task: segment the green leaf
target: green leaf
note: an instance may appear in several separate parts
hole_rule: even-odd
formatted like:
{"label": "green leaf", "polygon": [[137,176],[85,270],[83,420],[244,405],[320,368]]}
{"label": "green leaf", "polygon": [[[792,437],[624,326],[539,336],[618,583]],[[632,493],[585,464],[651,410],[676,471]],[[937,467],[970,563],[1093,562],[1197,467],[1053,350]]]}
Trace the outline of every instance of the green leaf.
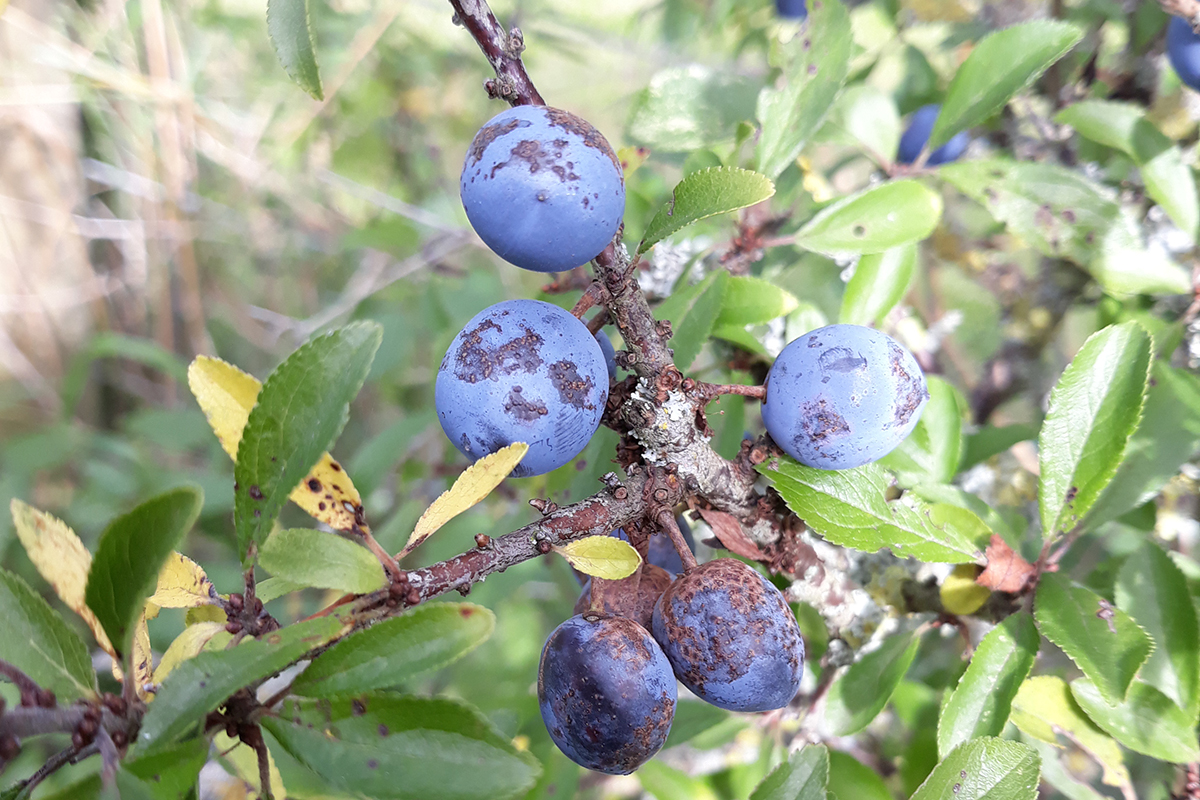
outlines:
{"label": "green leaf", "polygon": [[722,723],[731,718],[730,712],[716,707],[704,702],[680,699],[677,703],[674,717],[668,737],[663,749],[668,749],[678,744],[682,744]]}
{"label": "green leaf", "polygon": [[1095,685],[1082,678],[1071,683],[1072,695],[1080,706],[1097,725],[1129,749],[1168,762],[1183,764],[1200,760],[1200,752],[1195,731],[1195,716],[1187,714],[1161,692],[1147,684],[1137,680],[1133,683],[1124,702],[1114,705],[1109,704]]}
{"label": "green leaf", "polygon": [[177,666],[162,684],[147,712],[137,739],[138,753],[147,753],[175,740],[239,689],[278,672],[336,637],[342,629],[341,621],[333,617],[323,617],[294,624],[256,639],[246,641],[231,649],[213,652],[203,652]]}
{"label": "green leaf", "polygon": [[204,736],[198,736],[140,758],[124,761],[122,767],[141,781],[151,796],[157,800],[187,800],[195,787],[201,769],[207,761],[209,742]]}
{"label": "green leaf", "polygon": [[518,751],[480,715],[468,706],[448,699],[430,699],[387,694],[369,694],[358,697],[329,700],[286,700],[278,717],[265,717],[261,722],[289,754],[339,790],[382,800],[494,799],[514,796],[531,788],[539,773],[537,761]]}
{"label": "green leaf", "polygon": [[827,789],[831,800],[893,800],[893,796],[878,774],[872,769],[864,765],[852,756],[837,750],[830,750],[829,755],[829,777]]}
{"label": "green leaf", "polygon": [[166,492],[148,500],[109,523],[102,534],[89,572],[85,599],[119,653],[128,655],[135,626],[140,618],[146,599],[154,592],[162,566],[195,522],[203,506],[203,493],[199,487],[185,486]]}
{"label": "green leaf", "polygon": [[838,201],[823,209],[801,227],[795,235],[795,244],[803,248],[832,256],[850,253],[878,253],[926,238],[936,227],[942,212],[942,200],[938,194],[915,180],[905,179],[891,181],[862,191]]}
{"label": "green leaf", "polygon": [[966,671],[942,707],[938,724],[938,750],[943,756],[968,740],[983,736],[997,736],[1002,732],[1009,718],[1013,698],[1031,670],[1040,644],[1040,639],[1032,617],[1028,613],[1020,612],[1008,617],[985,636],[973,655]]}
{"label": "green leaf", "polygon": [[694,64],[662,70],[654,75],[645,89],[634,99],[627,128],[630,140],[656,151],[667,152],[688,152],[733,139],[737,125],[753,116],[755,99],[762,81],[733,74],[726,70]]}
{"label": "green leaf", "polygon": [[966,402],[952,385],[936,375],[928,375],[926,379],[930,397],[912,433],[894,450],[878,461],[881,465],[897,473],[902,485],[911,486],[921,483],[949,483],[957,473],[963,444],[962,430],[963,416]]}
{"label": "green leaf", "polygon": [[768,478],[794,512],[814,531],[835,544],[869,552],[888,547],[897,555],[935,562],[962,563],[977,560],[981,555],[972,541],[942,514],[944,504],[925,505],[885,500],[889,481],[884,470],[876,464],[840,471],[820,470],[804,466],[789,458],[781,457],[757,466],[758,471]]}
{"label": "green leaf", "polygon": [[399,616],[385,620],[340,641],[318,657],[296,680],[292,690],[301,696],[330,697],[402,685],[412,677],[428,670],[440,668],[459,659],[491,636],[495,626],[495,616],[488,608],[468,603],[438,603],[416,607]]}
{"label": "green leaf", "polygon": [[766,280],[749,276],[731,276],[727,281],[720,312],[715,322],[715,327],[756,325],[766,323],[788,314],[801,305],[794,295]]}
{"label": "green leaf", "polygon": [[829,769],[829,751],[822,745],[808,745],[799,750],[792,752],[787,760],[774,769],[759,785],[750,796],[750,800],[825,800]]}
{"label": "green leaf", "polygon": [[1036,593],[1035,616],[1040,632],[1063,651],[1097,686],[1108,701],[1115,703],[1122,701],[1135,674],[1146,661],[1152,647],[1150,638],[1130,616],[1090,590],[1072,585],[1068,576],[1060,573],[1043,573]]}
{"label": "green leaf", "polygon": [[920,640],[908,632],[887,637],[877,649],[867,654],[853,664],[832,684],[826,701],[825,716],[830,729],[840,736],[856,733],[866,727],[883,709],[908,670],[916,654]]}
{"label": "green leaf", "polygon": [[1085,751],[1103,768],[1103,782],[1114,787],[1128,784],[1130,775],[1122,760],[1122,753],[1116,742],[1087,718],[1074,699],[1066,683],[1058,677],[1045,675],[1032,677],[1023,683],[1013,701],[1012,722],[1025,735],[1061,747],[1057,736],[1061,735]]}
{"label": "green leaf", "polygon": [[235,515],[239,552],[245,565],[249,565],[250,549],[262,545],[290,492],[332,445],[346,422],[349,403],[358,393],[381,341],[382,329],[375,323],[355,323],[310,340],[280,364],[265,382],[250,413],[238,448],[235,471]]}
{"label": "green leaf", "polygon": [[1045,255],[1069,260],[1091,274],[1105,291],[1113,295],[1190,293],[1191,287],[1190,273],[1180,265],[1144,245],[1138,223],[1132,213],[1120,205],[1112,191],[1093,182],[1078,171],[1050,163],[1017,162],[1001,158],[957,162],[939,167],[938,175],[986,207],[997,220],[1004,223],[1028,245]]}
{"label": "green leaf", "polygon": [[0,657],[24,672],[41,686],[55,692],[60,701],[67,702],[81,698],[96,697],[96,678],[87,649],[80,638],[51,607],[18,576],[0,568]]}
{"label": "green leaf", "polygon": [[1188,718],[1194,721],[1200,713],[1200,628],[1184,574],[1161,548],[1152,542],[1147,542],[1124,561],[1118,574],[1115,587],[1115,598],[1118,608],[1127,613],[1151,636],[1154,648],[1140,672],[1139,679],[1158,689],[1185,711]]}
{"label": "green leaf", "polygon": [[958,747],[937,765],[925,781],[912,796],[912,800],[1020,800],[1036,800],[1041,760],[1032,748],[1022,743],[987,737],[969,740]]}
{"label": "green leaf", "polygon": [[637,779],[648,794],[657,800],[718,800],[718,796],[706,780],[692,776],[678,769],[673,768],[657,760],[652,760],[641,766],[637,771]]}
{"label": "green leaf", "polygon": [[845,89],[838,101],[844,128],[868,149],[868,154],[882,164],[890,163],[896,156],[902,125],[895,101],[890,95],[873,86],[865,85],[856,85]]}
{"label": "green leaf", "polygon": [[1071,773],[1063,762],[1065,758],[1070,758],[1073,764],[1078,764],[1073,753],[1064,755],[1054,746],[1032,737],[1023,737],[1021,740],[1035,748],[1041,758],[1041,780],[1055,789],[1069,800],[1108,800],[1106,796],[1098,792],[1087,783],[1082,782]]}
{"label": "green leaf", "polygon": [[1147,387],[1152,353],[1152,339],[1137,323],[1128,322],[1106,328],[1090,336],[1063,373],[1051,394],[1048,411],[1039,436],[1039,500],[1044,539],[1050,540],[1072,529],[1082,520],[1115,474],[1140,418]]}
{"label": "green leaf", "polygon": [[1182,369],[1174,368],[1161,361],[1155,361],[1152,366],[1152,376],[1140,424],[1130,440],[1116,475],[1090,511],[1087,523],[1092,529],[1118,517],[1152,499],[1162,488],[1200,448],[1200,378]]}
{"label": "green leaf", "polygon": [[721,307],[729,275],[723,270],[716,270],[699,283],[677,291],[654,310],[657,319],[671,321],[673,334],[671,341],[677,366],[682,370],[688,370],[712,331],[715,320]]}
{"label": "green leaf", "polygon": [[918,248],[914,242],[876,253],[865,255],[858,262],[844,292],[839,317],[841,323],[868,326],[874,325],[885,317],[904,297],[916,273]]}
{"label": "green leaf", "polygon": [[1082,38],[1082,31],[1073,24],[1047,20],[1037,20],[1019,24],[991,33],[978,42],[957,71],[948,88],[928,143],[929,150],[935,149],[948,141],[958,132],[984,122],[1064,55]]}
{"label": "green leaf", "polygon": [[268,0],[267,9],[268,33],[279,60],[288,74],[296,84],[315,99],[323,101],[324,97],[318,68],[307,0]]}
{"label": "green leaf", "polygon": [[272,576],[261,581],[256,585],[256,597],[265,604],[282,596],[307,588],[304,584],[294,583]]}
{"label": "green leaf", "polygon": [[765,87],[758,96],[757,116],[762,128],[757,147],[758,170],[774,180],[793,162],[823,123],[846,78],[852,47],[852,40],[848,12],[840,0],[829,0],[812,8],[806,27],[792,40],[779,46],[778,57],[783,60],[781,85]]}
{"label": "green leaf", "polygon": [[311,529],[290,529],[274,532],[263,544],[259,557],[260,565],[273,575],[295,584],[352,593],[367,593],[384,587],[387,583],[382,566],[376,557],[364,547],[334,534]]}
{"label": "green leaf", "polygon": [[963,455],[958,471],[964,471],[975,465],[1011,448],[1016,443],[1035,439],[1039,432],[1038,428],[1028,424],[1015,424],[1001,427],[989,425],[966,437]]}
{"label": "green leaf", "polygon": [[699,220],[754,205],[774,195],[775,187],[771,181],[757,172],[733,167],[714,167],[691,173],[674,188],[671,200],[652,218],[637,251],[640,256],[660,241]]}
{"label": "green leaf", "polygon": [[1056,122],[1071,125],[1080,135],[1106,146],[1122,151],[1139,166],[1148,193],[1171,217],[1179,227],[1194,238],[1200,221],[1200,206],[1197,199],[1196,185],[1191,169],[1184,163],[1181,150],[1151,122],[1146,119],[1142,110],[1134,104],[1097,100],[1085,100],[1062,110],[1055,118]]}

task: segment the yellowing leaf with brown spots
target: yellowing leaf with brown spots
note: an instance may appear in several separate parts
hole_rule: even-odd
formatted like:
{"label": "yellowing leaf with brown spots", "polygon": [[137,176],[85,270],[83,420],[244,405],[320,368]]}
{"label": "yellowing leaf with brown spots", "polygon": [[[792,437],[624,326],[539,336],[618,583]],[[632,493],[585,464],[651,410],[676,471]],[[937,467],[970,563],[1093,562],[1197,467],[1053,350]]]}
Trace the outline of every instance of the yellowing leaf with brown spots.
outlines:
{"label": "yellowing leaf with brown spots", "polygon": [[[188,370],[189,385],[223,448],[235,461],[242,434],[261,387],[261,382],[236,367],[216,358],[200,356],[193,361]],[[355,527],[366,528],[361,519],[361,498],[351,479],[329,453],[325,453],[305,478],[289,495],[290,499],[316,519],[339,531],[349,531]]]}
{"label": "yellowing leaf with brown spots", "polygon": [[[178,608],[189,608],[214,603],[216,594],[213,585],[202,568],[190,559],[176,552],[172,552],[159,574],[156,592],[149,598],[149,602],[157,607]],[[153,618],[156,612],[148,617]]]}
{"label": "yellowing leaf with brown spots", "polygon": [[189,626],[171,643],[154,672],[154,683],[161,683],[170,672],[181,663],[199,654],[205,646],[216,634],[225,630],[225,625],[221,622],[200,622]]}
{"label": "yellowing leaf with brown spots", "polygon": [[418,521],[406,545],[398,557],[403,557],[454,517],[467,510],[482,500],[511,473],[528,451],[528,444],[517,442],[477,460],[456,480],[452,487],[436,499]]}
{"label": "yellowing leaf with brown spots", "polygon": [[85,592],[92,556],[72,529],[54,516],[34,508],[14,498],[10,507],[18,537],[36,568],[62,601],[85,621],[102,649],[115,656],[115,650],[98,620],[86,603]]}
{"label": "yellowing leaf with brown spots", "polygon": [[154,668],[146,614],[143,614],[135,629],[131,651],[136,693],[139,698],[145,700],[149,693],[145,690],[145,686],[153,682]]}
{"label": "yellowing leaf with brown spots", "polygon": [[608,580],[619,580],[627,577],[635,571],[641,562],[639,554],[629,543],[611,536],[599,535],[586,537],[561,546],[553,547],[555,551],[564,556],[573,567],[582,573]]}

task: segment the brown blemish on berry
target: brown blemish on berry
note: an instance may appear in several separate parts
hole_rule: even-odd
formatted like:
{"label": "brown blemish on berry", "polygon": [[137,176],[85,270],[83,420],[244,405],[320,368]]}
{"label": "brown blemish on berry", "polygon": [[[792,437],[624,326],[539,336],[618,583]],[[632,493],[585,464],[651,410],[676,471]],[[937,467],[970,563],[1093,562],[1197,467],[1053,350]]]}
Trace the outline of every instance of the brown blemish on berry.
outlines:
{"label": "brown blemish on berry", "polygon": [[536,400],[532,401],[525,398],[522,393],[522,387],[516,385],[509,393],[503,407],[503,411],[523,422],[533,422],[548,414],[548,410],[543,402]]}
{"label": "brown blemish on berry", "polygon": [[470,147],[468,154],[471,166],[477,164],[490,144],[498,138],[510,132],[520,126],[526,126],[530,123],[517,119],[512,119],[499,123],[486,125],[477,133]]}
{"label": "brown blemish on berry", "polygon": [[544,363],[539,352],[544,341],[541,336],[528,327],[523,327],[523,334],[500,345],[493,346],[484,342],[483,335],[488,330],[502,331],[501,327],[489,319],[485,319],[471,331],[464,331],[462,340],[454,358],[455,362],[454,373],[457,378],[473,384],[482,380],[497,380],[502,375],[512,375],[519,372],[534,373]]}
{"label": "brown blemish on berry", "polygon": [[552,383],[557,390],[562,401],[578,409],[594,410],[595,406],[588,400],[593,391],[595,384],[590,376],[584,377],[580,376],[575,363],[566,360],[556,362],[549,367],[549,373]]}
{"label": "brown blemish on berry", "polygon": [[910,374],[904,367],[905,352],[893,342],[889,342],[889,360],[892,373],[897,379],[897,395],[898,399],[893,424],[897,427],[904,427],[929,396],[928,392],[921,379]]}
{"label": "brown blemish on berry", "polygon": [[593,126],[585,120],[569,112],[560,109],[545,107],[545,113],[550,125],[564,129],[581,139],[585,146],[599,150],[612,161],[620,176],[623,184],[623,176],[619,160],[604,136]]}

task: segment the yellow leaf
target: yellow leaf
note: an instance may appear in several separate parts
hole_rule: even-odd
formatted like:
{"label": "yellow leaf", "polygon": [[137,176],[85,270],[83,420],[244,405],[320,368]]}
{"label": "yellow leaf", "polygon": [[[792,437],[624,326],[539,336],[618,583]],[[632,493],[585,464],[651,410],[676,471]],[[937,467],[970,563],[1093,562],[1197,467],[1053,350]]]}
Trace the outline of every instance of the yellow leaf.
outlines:
{"label": "yellow leaf", "polygon": [[176,638],[168,648],[154,672],[154,683],[161,683],[170,672],[181,663],[199,654],[211,639],[225,628],[224,624],[219,622],[201,622],[189,626]]}
{"label": "yellow leaf", "polygon": [[200,606],[189,608],[185,616],[185,624],[189,626],[202,622],[220,622],[223,626],[227,621],[227,616],[224,610],[218,606]]}
{"label": "yellow leaf", "polygon": [[[234,366],[215,358],[200,356],[193,361],[188,370],[189,385],[223,448],[235,460],[242,433],[262,385],[257,379]],[[291,491],[289,498],[316,519],[339,531],[349,531],[367,526],[362,519],[362,500],[350,478],[329,453],[325,453],[301,483]]]}
{"label": "yellow leaf", "polygon": [[599,535],[587,537],[553,549],[564,556],[574,568],[585,574],[609,580],[617,580],[625,578],[632,574],[642,561],[637,552],[629,543],[611,536]]}
{"label": "yellow leaf", "polygon": [[99,622],[85,602],[85,592],[92,556],[71,528],[53,516],[30,506],[17,499],[13,499],[10,506],[17,534],[29,557],[41,575],[52,587],[59,598],[85,621],[102,649],[115,657],[115,650]]}
{"label": "yellow leaf", "polygon": [[190,559],[174,551],[170,556],[160,572],[156,590],[150,601],[159,607],[176,608],[188,608],[215,603],[215,589],[202,568]]}
{"label": "yellow leaf", "polygon": [[990,590],[976,583],[977,566],[973,564],[960,564],[955,567],[953,571],[943,582],[940,588],[940,596],[943,607],[950,613],[964,615],[972,614],[980,608],[990,596]]}
{"label": "yellow leaf", "polygon": [[[224,753],[223,757],[233,769],[237,777],[243,781],[249,790],[247,800],[260,797],[260,791],[257,755],[253,749],[237,740],[230,738],[223,731],[214,738],[214,744],[218,753]],[[282,778],[268,749],[268,759],[270,786],[273,795],[278,798],[287,797]]]}
{"label": "yellow leaf", "polygon": [[617,156],[620,162],[624,176],[628,179],[628,176],[645,162],[651,153],[648,148],[635,146],[629,146],[618,149]]}
{"label": "yellow leaf", "polygon": [[143,687],[153,682],[153,667],[152,650],[149,635],[146,615],[144,612],[135,630],[132,647],[131,657],[133,666],[136,693],[140,699],[146,700],[149,693]]}
{"label": "yellow leaf", "polygon": [[511,473],[528,451],[528,444],[516,442],[476,461],[456,480],[452,487],[436,499],[421,517],[399,557],[410,552],[451,519],[470,508],[482,500]]}
{"label": "yellow leaf", "polygon": [[1011,721],[1022,733],[1060,747],[1058,736],[1062,735],[1093,757],[1103,768],[1102,782],[1112,786],[1121,786],[1129,783],[1130,775],[1123,761],[1121,749],[1113,739],[1092,723],[1076,703],[1066,682],[1055,676],[1043,675],[1029,678],[1020,686],[1012,704]]}

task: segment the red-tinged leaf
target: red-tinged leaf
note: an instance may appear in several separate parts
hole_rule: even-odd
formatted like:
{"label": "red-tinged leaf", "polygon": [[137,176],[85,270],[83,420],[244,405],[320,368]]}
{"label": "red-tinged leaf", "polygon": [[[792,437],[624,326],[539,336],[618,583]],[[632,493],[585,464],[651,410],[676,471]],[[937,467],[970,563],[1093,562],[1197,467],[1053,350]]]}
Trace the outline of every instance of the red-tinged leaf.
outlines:
{"label": "red-tinged leaf", "polygon": [[1000,591],[1014,594],[1023,591],[1036,575],[1035,567],[1019,555],[998,534],[993,534],[985,553],[987,564],[984,570],[975,580],[978,584],[994,591]]}

